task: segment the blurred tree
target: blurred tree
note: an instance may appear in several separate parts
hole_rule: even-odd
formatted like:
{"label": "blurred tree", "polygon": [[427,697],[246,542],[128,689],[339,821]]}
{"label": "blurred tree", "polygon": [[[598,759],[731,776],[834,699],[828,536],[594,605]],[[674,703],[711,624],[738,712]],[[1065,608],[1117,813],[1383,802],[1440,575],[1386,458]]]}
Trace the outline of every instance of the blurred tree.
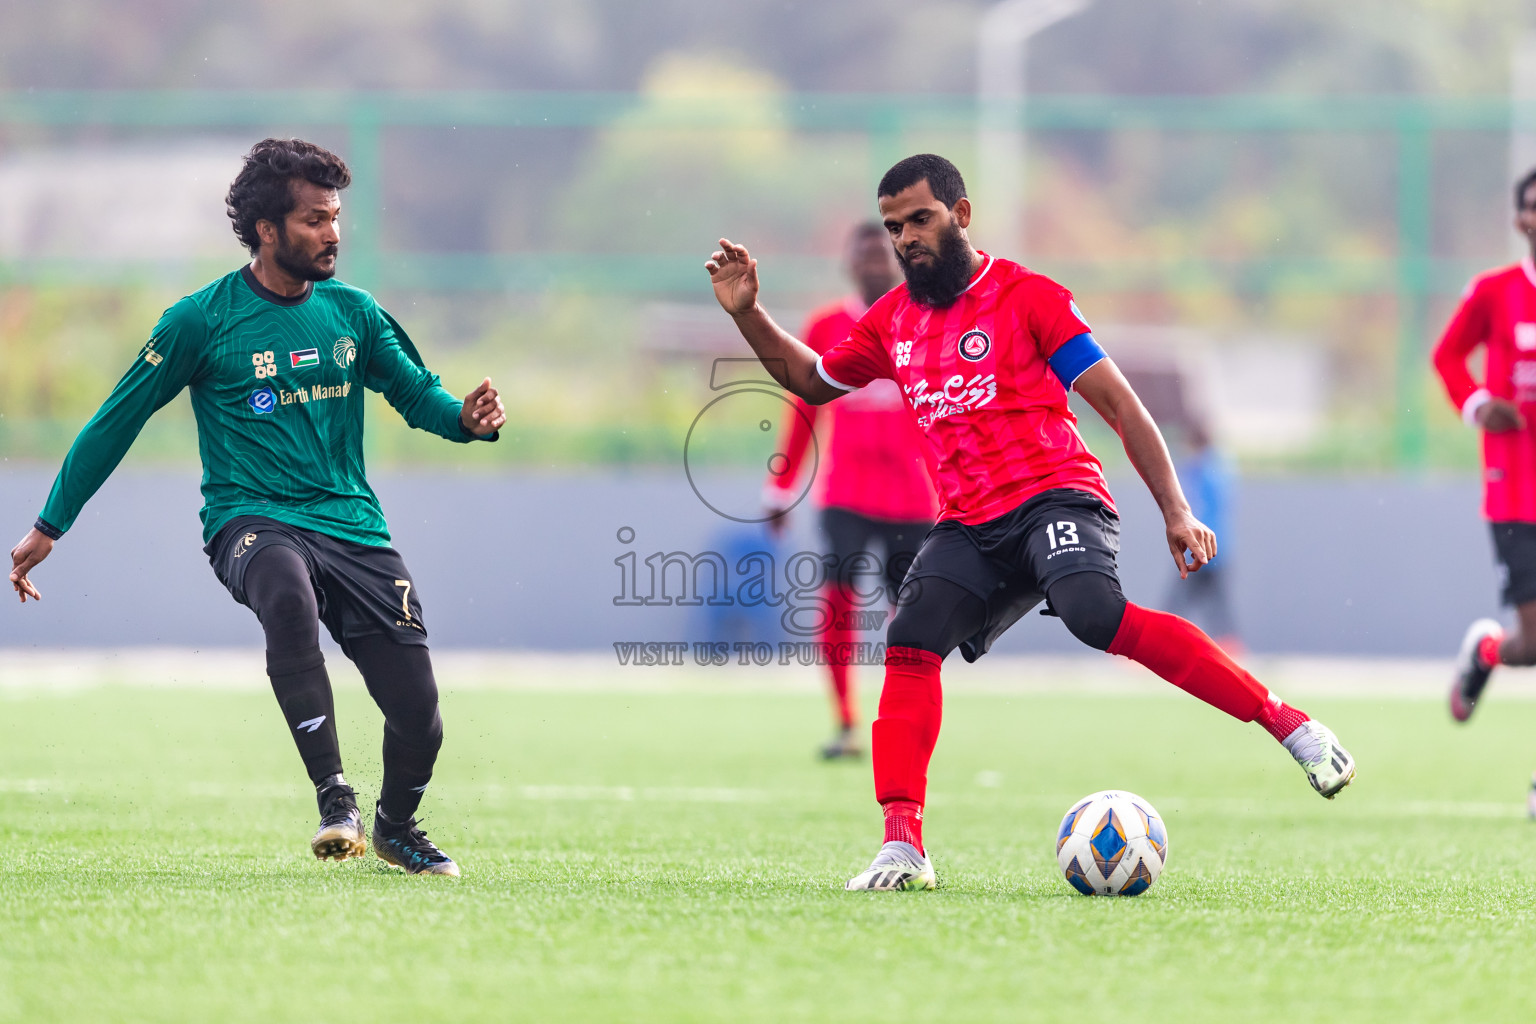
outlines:
{"label": "blurred tree", "polygon": [[[873,212],[871,191],[860,140],[791,133],[784,117],[785,89],[775,78],[728,57],[675,54],[662,57],[642,81],[643,106],[596,133],[560,206],[567,245],[575,249],[643,253],[705,253],[723,233],[769,250],[801,249],[822,235],[836,235],[853,219]],[[714,129],[672,127],[667,111],[680,105],[703,106],[746,126]]]}

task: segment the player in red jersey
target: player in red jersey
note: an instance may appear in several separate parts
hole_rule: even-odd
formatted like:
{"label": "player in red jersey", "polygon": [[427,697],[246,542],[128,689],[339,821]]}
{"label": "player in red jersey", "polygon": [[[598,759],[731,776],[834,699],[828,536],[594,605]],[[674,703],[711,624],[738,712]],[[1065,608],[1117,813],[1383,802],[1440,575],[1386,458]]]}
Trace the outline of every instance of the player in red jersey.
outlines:
{"label": "player in red jersey", "polygon": [[1215,538],[1189,511],[1160,432],[1124,378],[1099,347],[1068,291],[1042,275],[972,249],[966,233],[972,212],[959,171],[943,157],[925,154],[901,160],[884,176],[877,191],[880,212],[907,280],[868,310],[849,338],[822,356],[781,330],[758,303],[756,263],[745,248],[725,240],[706,264],[718,300],[771,374],[787,389],[815,405],[885,377],[898,382],[937,467],[942,512],[908,573],[887,637],[886,678],[871,737],[877,798],[885,814],[885,842],[870,868],[848,881],[849,889],[932,888],[935,877],[921,839],[927,772],[941,720],[940,664],[956,646],[972,662],[1009,626],[1042,600],[1084,644],[1129,658],[1235,718],[1260,722],[1301,765],[1314,789],[1330,799],[1354,778],[1354,760],[1326,727],[1283,702],[1228,657],[1208,636],[1183,619],[1126,602],[1116,575],[1119,521],[1098,462],[1083,442],[1067,404],[1068,389],[1074,389],[1114,428],[1165,517],[1167,541],[1181,577],[1200,569],[1215,552]]}
{"label": "player in red jersey", "polygon": [[[1474,622],[1465,634],[1450,695],[1450,712],[1456,721],[1467,721],[1495,665],[1536,665],[1536,416],[1536,287],[1536,171],[1532,171],[1515,187],[1516,227],[1527,239],[1533,252],[1517,264],[1488,272],[1472,281],[1432,357],[1451,400],[1467,423],[1483,430],[1484,514],[1490,523],[1496,555],[1504,573],[1503,602],[1516,608],[1518,623],[1507,635],[1498,622],[1487,618]],[[1468,371],[1467,359],[1478,346],[1485,349],[1484,381],[1480,386]]]}
{"label": "player in red jersey", "polygon": [[[848,646],[856,637],[855,613],[896,601],[903,578],[939,509],[925,464],[922,441],[895,383],[882,379],[825,410],[798,399],[785,418],[783,448],[788,461],[771,467],[764,500],[770,513],[790,509],[803,491],[796,485],[804,470],[814,428],[820,427],[827,440],[812,494],[835,563],[823,591],[828,615],[819,638],[826,646],[838,731],[821,752],[826,759],[859,756],[863,750],[857,734],[856,694],[850,686]],[[858,292],[812,312],[803,331],[806,344],[819,354],[847,338],[866,309],[898,283],[899,275],[883,226],[873,221],[856,225],[848,241],[846,269]],[[781,530],[786,517],[782,513],[769,521]],[[884,562],[872,553],[878,541]]]}

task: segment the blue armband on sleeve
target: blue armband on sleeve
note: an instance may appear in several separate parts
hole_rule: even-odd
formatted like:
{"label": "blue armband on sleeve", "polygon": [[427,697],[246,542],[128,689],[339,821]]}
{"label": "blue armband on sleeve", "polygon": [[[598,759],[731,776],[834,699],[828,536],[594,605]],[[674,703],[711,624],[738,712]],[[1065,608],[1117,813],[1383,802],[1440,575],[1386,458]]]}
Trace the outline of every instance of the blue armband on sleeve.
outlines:
{"label": "blue armband on sleeve", "polygon": [[1065,388],[1070,390],[1078,376],[1106,357],[1106,353],[1089,332],[1085,332],[1070,339],[1059,347],[1048,360],[1050,367]]}

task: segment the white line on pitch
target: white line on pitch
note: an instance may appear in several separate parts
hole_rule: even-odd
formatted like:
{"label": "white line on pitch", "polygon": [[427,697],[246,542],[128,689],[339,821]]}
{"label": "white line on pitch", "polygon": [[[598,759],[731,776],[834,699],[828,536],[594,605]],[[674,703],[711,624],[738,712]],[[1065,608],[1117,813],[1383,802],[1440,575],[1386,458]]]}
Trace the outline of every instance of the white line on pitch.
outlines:
{"label": "white line on pitch", "polygon": [[[574,785],[522,785],[512,789],[523,799],[557,801],[608,801],[621,802],[642,801],[688,803],[728,803],[761,802],[769,799],[769,794],[763,790],[714,787],[642,787]],[[486,786],[486,796],[499,796],[503,791],[500,786]]]}
{"label": "white line on pitch", "polygon": [[[659,787],[553,784],[508,785],[497,783],[463,785],[448,783],[433,789],[458,796],[556,802],[641,802],[718,804],[766,802],[773,797],[767,790],[725,787]],[[1337,808],[1345,817],[1376,817],[1443,819],[1509,819],[1525,817],[1526,809],[1521,801],[1356,800]],[[1182,814],[1277,818],[1331,810],[1308,802],[1242,798],[1161,796],[1153,802],[1167,816]],[[268,782],[239,783],[189,782],[181,788],[188,796],[218,798],[233,797],[287,799],[309,795],[304,785]],[[994,790],[987,794],[934,792],[929,803],[940,805],[987,803],[999,807],[1066,808],[1073,800],[1056,795],[1012,795]],[[0,778],[0,794],[32,795],[107,791],[110,787],[46,778]],[[799,803],[824,802],[825,796],[797,798]]]}

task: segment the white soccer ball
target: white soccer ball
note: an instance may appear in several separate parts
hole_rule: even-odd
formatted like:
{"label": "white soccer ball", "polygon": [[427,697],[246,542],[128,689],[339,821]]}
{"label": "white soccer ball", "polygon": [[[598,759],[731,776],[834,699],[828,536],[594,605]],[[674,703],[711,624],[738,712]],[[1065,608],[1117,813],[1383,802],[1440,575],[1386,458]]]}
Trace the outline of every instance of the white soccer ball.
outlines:
{"label": "white soccer ball", "polygon": [[1095,793],[1075,803],[1062,820],[1056,844],[1058,863],[1067,881],[1082,894],[1135,896],[1147,890],[1158,878],[1166,861],[1168,844],[1166,826],[1149,801],[1129,792],[1108,790]]}

